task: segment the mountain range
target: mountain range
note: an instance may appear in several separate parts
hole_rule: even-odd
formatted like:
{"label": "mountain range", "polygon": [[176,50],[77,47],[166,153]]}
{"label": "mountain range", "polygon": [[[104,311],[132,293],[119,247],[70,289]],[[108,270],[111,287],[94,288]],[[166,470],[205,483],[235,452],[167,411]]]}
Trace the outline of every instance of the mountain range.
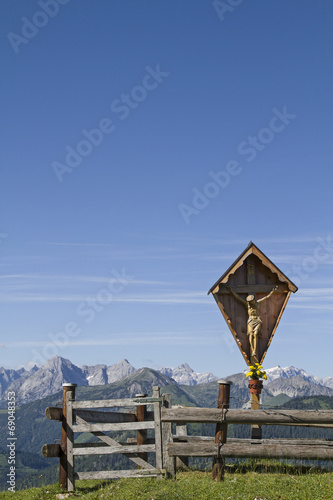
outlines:
{"label": "mountain range", "polygon": [[[41,455],[41,447],[47,443],[52,443],[60,439],[61,425],[58,421],[50,420],[45,417],[45,409],[49,406],[59,406],[62,402],[62,382],[73,382],[78,384],[75,394],[76,401],[135,397],[139,393],[146,393],[151,396],[153,386],[158,385],[163,393],[171,394],[172,404],[179,405],[212,408],[217,406],[218,386],[215,375],[195,373],[187,363],[176,368],[163,368],[159,371],[148,368],[135,369],[126,359],[109,367],[102,365],[78,367],[65,358],[53,357],[40,368],[14,370],[0,369],[0,382],[2,390],[2,407],[6,406],[6,391],[15,390],[17,398],[17,409],[15,414],[17,445],[18,488],[56,482],[58,477],[58,459],[44,459]],[[267,369],[268,379],[264,386],[262,397],[262,406],[267,407],[318,409],[333,409],[333,388],[323,384],[331,384],[331,379],[322,379],[308,374],[303,370],[292,367]],[[263,433],[265,438],[333,438],[333,430],[274,426],[264,426]],[[232,408],[247,408],[249,403],[248,383],[244,373],[239,373],[225,377],[232,381],[230,403]],[[7,473],[8,415],[5,410],[0,410],[0,490],[6,487]],[[214,435],[216,427],[212,424],[197,424],[188,426],[188,434],[205,435]],[[249,438],[249,429],[245,426],[230,426],[228,437]],[[91,462],[91,457],[83,457],[82,470],[102,469],[106,464],[100,466],[103,456]],[[107,467],[115,467],[119,465],[117,455],[108,458]],[[85,434],[77,436],[77,441],[97,439]]]}
{"label": "mountain range", "polygon": [[[101,364],[92,366],[86,365],[79,367],[68,360],[55,355],[40,367],[35,366],[29,370],[22,368],[17,370],[0,368],[0,408],[6,405],[8,391],[15,391],[17,404],[23,404],[35,401],[61,391],[63,383],[68,382],[76,383],[79,387],[96,386],[103,386],[123,381],[126,386],[126,377],[131,377],[135,386],[135,380],[140,378],[143,369],[135,369],[126,358],[115,364],[108,366]],[[283,394],[289,398],[310,395],[333,396],[333,378],[328,376],[324,379],[309,374],[303,370],[291,366],[283,368],[277,366],[266,370],[267,380],[264,386],[263,397],[267,399]],[[189,394],[193,386],[210,384],[219,378],[210,373],[201,374],[194,372],[188,364],[185,363],[175,368],[163,368],[151,371],[162,375],[164,385],[177,385],[188,386]],[[238,397],[248,398],[247,380],[243,372],[226,377],[233,381],[234,387],[233,392],[237,391]],[[142,392],[138,388],[137,392]]]}

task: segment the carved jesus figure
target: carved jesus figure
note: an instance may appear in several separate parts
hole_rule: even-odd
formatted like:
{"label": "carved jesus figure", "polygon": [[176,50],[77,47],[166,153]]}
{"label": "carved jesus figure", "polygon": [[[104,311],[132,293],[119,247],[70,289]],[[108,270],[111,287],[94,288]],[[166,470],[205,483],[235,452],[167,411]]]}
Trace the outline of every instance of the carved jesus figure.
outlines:
{"label": "carved jesus figure", "polygon": [[249,340],[251,351],[251,355],[257,358],[258,337],[261,335],[262,321],[261,317],[259,315],[259,305],[270,297],[278,287],[278,285],[272,289],[270,293],[257,301],[254,295],[248,295],[245,301],[230,287],[227,287],[227,290],[231,292],[233,296],[247,308],[248,315],[247,326],[247,333]]}

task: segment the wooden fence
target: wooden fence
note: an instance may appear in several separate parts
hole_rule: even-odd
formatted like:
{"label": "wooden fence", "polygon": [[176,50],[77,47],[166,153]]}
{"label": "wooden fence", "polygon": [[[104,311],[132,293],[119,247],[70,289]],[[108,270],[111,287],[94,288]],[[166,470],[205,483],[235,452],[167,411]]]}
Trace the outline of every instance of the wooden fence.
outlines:
{"label": "wooden fence", "polygon": [[[258,410],[229,409],[230,381],[219,381],[219,391],[218,408],[201,408],[193,407],[161,408],[161,423],[184,425],[184,423],[216,423],[215,437],[192,436],[172,436],[168,443],[163,443],[169,457],[214,457],[213,479],[222,481],[224,473],[224,461],[226,457],[233,458],[273,458],[286,459],[333,460],[333,439],[320,440],[312,439],[227,439],[227,428],[229,424],[249,424],[253,426],[270,425],[286,425],[333,428],[333,410]],[[171,469],[170,474],[172,475],[175,470]]]}
{"label": "wooden fence", "polygon": [[[69,491],[74,491],[76,479],[111,479],[125,477],[176,477],[176,457],[180,466],[186,465],[188,457],[214,457],[213,478],[218,481],[223,479],[225,458],[273,458],[288,459],[333,460],[333,440],[285,439],[227,439],[227,428],[229,424],[274,425],[288,425],[319,427],[333,427],[333,410],[252,410],[229,409],[230,381],[219,381],[218,408],[171,407],[171,395],[160,395],[160,388],[154,385],[152,398],[140,394],[136,398],[90,401],[75,401],[75,384],[64,384],[64,393],[63,408],[46,408],[46,417],[62,421],[61,445],[44,445],[42,452],[45,457],[60,457],[59,481],[61,486]],[[124,455],[137,465],[138,469],[115,471],[100,471],[80,472],[76,470],[75,457],[85,455],[103,455],[120,454]],[[187,436],[186,423],[216,423],[215,437],[195,436]],[[106,432],[137,430],[137,438],[128,438],[126,443],[121,443],[110,437]],[[90,432],[100,440],[96,443],[75,443],[75,433]],[[132,407],[136,405],[136,413],[124,412],[100,411],[95,409]],[[156,453],[156,466],[148,464],[148,452]],[[154,439],[147,439],[148,429],[154,430]],[[172,427],[176,423],[176,436],[172,432]],[[153,405],[153,411],[146,410],[148,405]]]}

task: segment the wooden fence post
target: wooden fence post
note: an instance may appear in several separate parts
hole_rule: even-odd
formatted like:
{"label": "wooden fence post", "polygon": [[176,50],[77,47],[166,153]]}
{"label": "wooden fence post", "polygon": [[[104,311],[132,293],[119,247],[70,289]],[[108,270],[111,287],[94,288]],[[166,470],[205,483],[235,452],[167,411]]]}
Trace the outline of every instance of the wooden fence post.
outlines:
{"label": "wooden fence post", "polygon": [[[175,478],[176,474],[176,465],[175,467],[176,462],[175,457],[169,456],[168,451],[168,445],[173,442],[172,423],[164,422],[162,425],[162,442],[163,464],[163,468],[166,469],[167,477],[171,478]],[[171,408],[171,394],[164,394],[164,408]]]}
{"label": "wooden fence post", "polygon": [[[219,387],[218,402],[217,407],[221,409],[221,423],[216,424],[215,443],[221,446],[227,441],[227,424],[223,423],[223,410],[228,409],[230,401],[230,387],[232,384],[232,382],[227,380],[218,380]],[[223,480],[224,476],[224,472],[225,458],[218,456],[214,458],[214,463],[212,473],[212,478],[217,481]]]}
{"label": "wooden fence post", "polygon": [[[257,382],[256,380],[256,385],[258,386],[255,392],[250,392],[251,402],[251,409],[255,410],[259,410],[260,408],[260,396],[262,388],[262,380],[258,380]],[[262,439],[262,429],[261,425],[253,424],[251,427],[251,439]]]}
{"label": "wooden fence post", "polygon": [[72,492],[75,488],[74,465],[74,440],[73,417],[73,410],[72,406],[75,399],[75,389],[72,385],[72,388],[66,392],[66,424],[67,430],[67,491]]}
{"label": "wooden fence post", "polygon": [[[160,470],[163,468],[162,441],[162,436],[161,413],[161,402],[153,402],[154,410],[154,417],[155,439],[156,465],[156,469]],[[160,399],[160,386],[153,386],[153,398]],[[157,476],[158,479],[162,479],[162,475],[160,472]]]}
{"label": "wooden fence post", "polygon": [[[137,405],[136,410],[136,415],[138,422],[142,422],[146,420],[147,416],[147,406],[145,405]],[[137,445],[140,445],[147,444],[147,430],[138,430],[137,433]],[[145,461],[148,462],[148,452],[142,452],[144,453],[139,453],[138,456]],[[148,397],[146,393],[142,394],[136,394],[136,398],[144,398]],[[138,469],[142,468],[142,466],[138,465]]]}
{"label": "wooden fence post", "polygon": [[60,447],[60,456],[59,479],[59,484],[62,489],[67,489],[67,427],[66,412],[67,404],[66,395],[68,391],[72,392],[72,399],[75,399],[75,388],[78,384],[64,383],[63,386],[63,395],[62,418],[62,425]]}

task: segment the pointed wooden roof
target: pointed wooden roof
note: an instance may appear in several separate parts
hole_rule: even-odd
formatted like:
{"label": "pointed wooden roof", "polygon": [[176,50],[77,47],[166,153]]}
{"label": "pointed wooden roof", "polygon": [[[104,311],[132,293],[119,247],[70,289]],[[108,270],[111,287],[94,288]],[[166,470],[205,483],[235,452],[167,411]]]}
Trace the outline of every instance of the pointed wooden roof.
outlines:
{"label": "pointed wooden roof", "polygon": [[243,263],[248,256],[252,254],[256,255],[266,267],[268,267],[273,273],[277,274],[280,280],[288,284],[288,287],[290,291],[295,293],[299,288],[276,266],[251,240],[249,244],[245,249],[240,255],[221,277],[217,281],[211,288],[208,292],[208,295],[213,292],[218,287],[221,282],[227,282],[229,275],[234,273]]}

